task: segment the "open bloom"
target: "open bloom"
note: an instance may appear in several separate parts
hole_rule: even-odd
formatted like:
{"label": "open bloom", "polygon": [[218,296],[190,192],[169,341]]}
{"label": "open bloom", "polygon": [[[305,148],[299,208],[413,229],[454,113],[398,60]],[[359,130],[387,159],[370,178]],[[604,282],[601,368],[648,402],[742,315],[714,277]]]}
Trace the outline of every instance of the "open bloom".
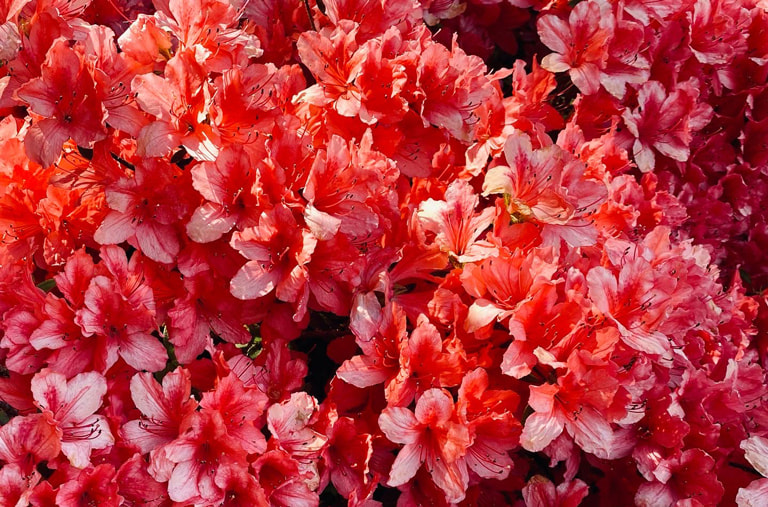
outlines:
{"label": "open bloom", "polygon": [[83,468],[90,464],[90,454],[93,449],[103,449],[113,444],[114,440],[105,417],[93,414],[101,407],[102,398],[107,390],[107,383],[103,376],[95,372],[81,373],[68,381],[64,375],[47,370],[43,370],[32,379],[31,389],[36,403],[53,424],[57,426],[61,441],[61,449],[74,467]]}
{"label": "open bloom", "polygon": [[448,502],[459,502],[464,499],[468,481],[468,472],[464,457],[471,442],[467,427],[455,421],[454,406],[452,397],[444,390],[434,388],[426,391],[417,402],[415,412],[403,407],[389,407],[384,409],[379,419],[379,426],[390,441],[405,444],[398,454],[392,466],[388,483],[392,486],[404,485],[414,477],[421,466],[425,464],[436,485],[443,489]]}

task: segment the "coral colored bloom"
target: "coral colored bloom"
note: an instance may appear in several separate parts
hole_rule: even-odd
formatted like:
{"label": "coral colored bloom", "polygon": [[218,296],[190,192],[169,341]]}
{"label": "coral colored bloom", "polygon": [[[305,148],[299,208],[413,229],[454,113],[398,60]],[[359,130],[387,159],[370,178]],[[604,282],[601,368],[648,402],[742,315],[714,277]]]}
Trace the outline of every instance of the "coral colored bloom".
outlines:
{"label": "coral colored bloom", "polygon": [[389,440],[405,445],[399,452],[392,466],[388,482],[392,486],[399,486],[405,484],[414,477],[419,469],[425,464],[436,485],[444,490],[448,502],[459,502],[464,499],[468,481],[467,466],[464,457],[471,442],[468,430],[465,426],[455,421],[453,400],[446,391],[439,389],[429,389],[417,400],[415,413],[404,407],[389,407],[383,410],[379,420],[381,429]]}
{"label": "coral colored bloom", "polygon": [[571,12],[567,22],[554,14],[543,15],[538,22],[538,29],[542,42],[555,52],[542,59],[542,67],[552,72],[561,72],[568,71],[571,79],[583,94],[595,94],[600,86],[600,71],[604,66],[608,56],[608,48],[614,32],[616,20],[608,2],[600,0],[590,0],[578,3]]}
{"label": "coral colored bloom", "polygon": [[230,285],[232,294],[239,299],[255,299],[273,292],[282,301],[295,302],[300,309],[305,306],[308,295],[306,264],[309,262],[318,240],[307,230],[298,225],[290,209],[280,205],[262,214],[258,225],[233,234],[230,244],[249,260],[233,278]]}

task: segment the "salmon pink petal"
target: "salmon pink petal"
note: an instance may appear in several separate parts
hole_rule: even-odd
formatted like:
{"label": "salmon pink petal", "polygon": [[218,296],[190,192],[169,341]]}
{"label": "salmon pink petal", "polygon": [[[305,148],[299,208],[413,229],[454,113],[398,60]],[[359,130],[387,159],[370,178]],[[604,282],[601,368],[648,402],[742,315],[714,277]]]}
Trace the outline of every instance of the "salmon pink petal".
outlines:
{"label": "salmon pink petal", "polygon": [[392,465],[387,483],[393,487],[405,484],[415,476],[421,466],[425,461],[426,457],[424,451],[416,444],[408,444],[400,450]]}
{"label": "salmon pink petal", "polygon": [[389,440],[394,442],[406,444],[413,444],[417,441],[421,431],[419,427],[419,422],[414,415],[409,409],[398,407],[389,407],[384,410],[379,418],[379,426]]}

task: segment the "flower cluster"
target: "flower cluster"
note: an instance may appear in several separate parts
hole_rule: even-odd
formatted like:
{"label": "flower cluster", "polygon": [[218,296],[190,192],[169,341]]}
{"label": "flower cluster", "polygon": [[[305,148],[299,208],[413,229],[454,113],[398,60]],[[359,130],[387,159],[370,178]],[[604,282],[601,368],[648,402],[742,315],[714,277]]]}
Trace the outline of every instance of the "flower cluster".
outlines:
{"label": "flower cluster", "polygon": [[0,506],[341,505],[625,505],[658,506],[759,505],[768,491],[768,287],[768,8],[764,1],[323,0],[16,0],[0,5],[0,447]]}

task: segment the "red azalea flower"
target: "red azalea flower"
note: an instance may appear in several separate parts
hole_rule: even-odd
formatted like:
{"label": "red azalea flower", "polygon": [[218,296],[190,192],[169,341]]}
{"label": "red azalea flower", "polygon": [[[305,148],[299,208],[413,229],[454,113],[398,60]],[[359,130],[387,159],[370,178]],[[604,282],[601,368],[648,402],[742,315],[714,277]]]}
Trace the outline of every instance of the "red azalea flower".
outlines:
{"label": "red azalea flower", "polygon": [[36,466],[41,462],[52,461],[59,456],[61,449],[61,436],[56,424],[43,414],[34,414],[26,416],[16,416],[0,428],[0,459],[5,463],[4,467],[16,467],[24,475],[32,474]]}
{"label": "red azalea flower", "polygon": [[162,448],[159,454],[153,455],[156,479],[167,474],[169,497],[176,502],[209,503],[221,502],[224,497],[224,491],[216,482],[217,475],[224,474],[227,467],[242,467],[246,465],[246,451],[242,449],[237,441],[233,441],[228,435],[222,415],[217,411],[203,411],[194,413],[187,419],[180,437]]}
{"label": "red azalea flower", "polygon": [[112,465],[103,464],[96,467],[84,470],[73,480],[68,481],[61,486],[56,496],[56,504],[62,507],[89,507],[95,505],[110,507],[117,507],[122,504],[123,497],[118,494],[118,485],[115,480],[116,471]]}
{"label": "red azalea flower", "polygon": [[216,388],[210,392],[204,393],[200,406],[205,410],[216,411],[221,414],[226,432],[230,439],[239,444],[241,448],[249,454],[265,452],[267,444],[260,429],[263,422],[263,415],[269,400],[265,394],[255,387],[246,388],[242,380],[233,372],[226,376],[217,380]]}
{"label": "red azalea flower", "polygon": [[51,47],[41,70],[41,77],[32,80],[17,89],[17,97],[29,104],[30,110],[41,117],[30,129],[25,138],[25,148],[29,157],[44,166],[49,166],[58,159],[64,142],[71,138],[80,146],[91,147],[93,143],[107,137],[104,123],[106,116],[99,92],[92,76],[86,67],[83,55],[70,47],[68,41],[59,38]]}
{"label": "red azalea flower", "polygon": [[132,242],[150,259],[164,263],[172,263],[180,249],[179,233],[174,225],[186,216],[190,209],[191,190],[185,183],[185,174],[176,166],[154,159],[147,159],[136,167],[132,178],[124,178],[108,186],[106,190],[107,203],[111,209],[94,235],[94,239],[102,245],[119,244],[127,240]]}
{"label": "red azalea flower", "polygon": [[115,480],[118,485],[118,492],[129,505],[141,505],[145,507],[167,507],[171,505],[166,486],[154,480],[147,470],[147,464],[139,453],[124,461],[117,473]]}
{"label": "red azalea flower", "polygon": [[236,226],[240,230],[257,225],[259,216],[263,210],[266,199],[259,181],[260,176],[258,171],[254,169],[246,152],[240,148],[232,147],[222,151],[215,162],[205,162],[195,165],[191,170],[193,187],[207,200],[194,211],[186,228],[189,237],[194,241],[205,243],[217,240]]}
{"label": "red azalea flower", "polygon": [[512,391],[494,390],[488,389],[489,381],[487,371],[479,367],[465,376],[460,387],[456,409],[460,420],[467,426],[472,440],[465,457],[466,465],[479,476],[488,479],[505,479],[509,474],[514,463],[508,453],[518,445],[521,425],[514,415],[519,403],[519,396]]}
{"label": "red azalea flower", "polygon": [[418,216],[424,228],[436,234],[435,240],[442,250],[450,253],[458,262],[463,263],[477,261],[490,254],[494,250],[488,245],[484,246],[477,239],[488,227],[493,221],[495,211],[492,207],[486,208],[479,213],[475,212],[479,199],[468,183],[461,180],[451,183],[445,193],[445,201],[438,201],[431,199],[422,202],[419,209]]}
{"label": "red azalea flower", "polygon": [[160,341],[151,334],[155,330],[156,326],[152,313],[145,307],[134,305],[122,295],[116,283],[105,276],[98,276],[92,279],[85,295],[84,307],[77,312],[76,320],[86,337],[92,337],[89,344],[94,355],[94,362],[104,372],[117,361],[119,355],[130,365],[139,370],[159,371],[164,368],[167,358],[167,353]]}
{"label": "red azalea flower", "polygon": [[700,449],[688,449],[678,455],[662,461],[662,465],[655,474],[658,480],[641,485],[635,497],[636,505],[647,506],[666,504],[673,505],[680,500],[691,499],[702,505],[716,505],[722,498],[724,489],[714,472],[715,462],[713,458]]}
{"label": "red azalea flower", "polygon": [[279,300],[295,303],[298,321],[305,312],[308,293],[306,264],[309,262],[318,240],[307,230],[298,225],[291,210],[281,204],[261,215],[259,225],[233,234],[230,244],[249,260],[233,278],[230,285],[232,294],[239,299],[255,299],[266,295],[274,291]]}
{"label": "red azalea flower", "polygon": [[167,154],[181,144],[195,160],[214,161],[219,151],[219,143],[208,122],[207,115],[211,100],[210,86],[206,79],[207,74],[197,61],[191,49],[184,49],[173,56],[166,65],[164,78],[154,74],[142,74],[133,79],[131,86],[139,106],[142,110],[155,117],[155,121],[143,128],[138,137],[138,155],[146,157],[160,157]]}

